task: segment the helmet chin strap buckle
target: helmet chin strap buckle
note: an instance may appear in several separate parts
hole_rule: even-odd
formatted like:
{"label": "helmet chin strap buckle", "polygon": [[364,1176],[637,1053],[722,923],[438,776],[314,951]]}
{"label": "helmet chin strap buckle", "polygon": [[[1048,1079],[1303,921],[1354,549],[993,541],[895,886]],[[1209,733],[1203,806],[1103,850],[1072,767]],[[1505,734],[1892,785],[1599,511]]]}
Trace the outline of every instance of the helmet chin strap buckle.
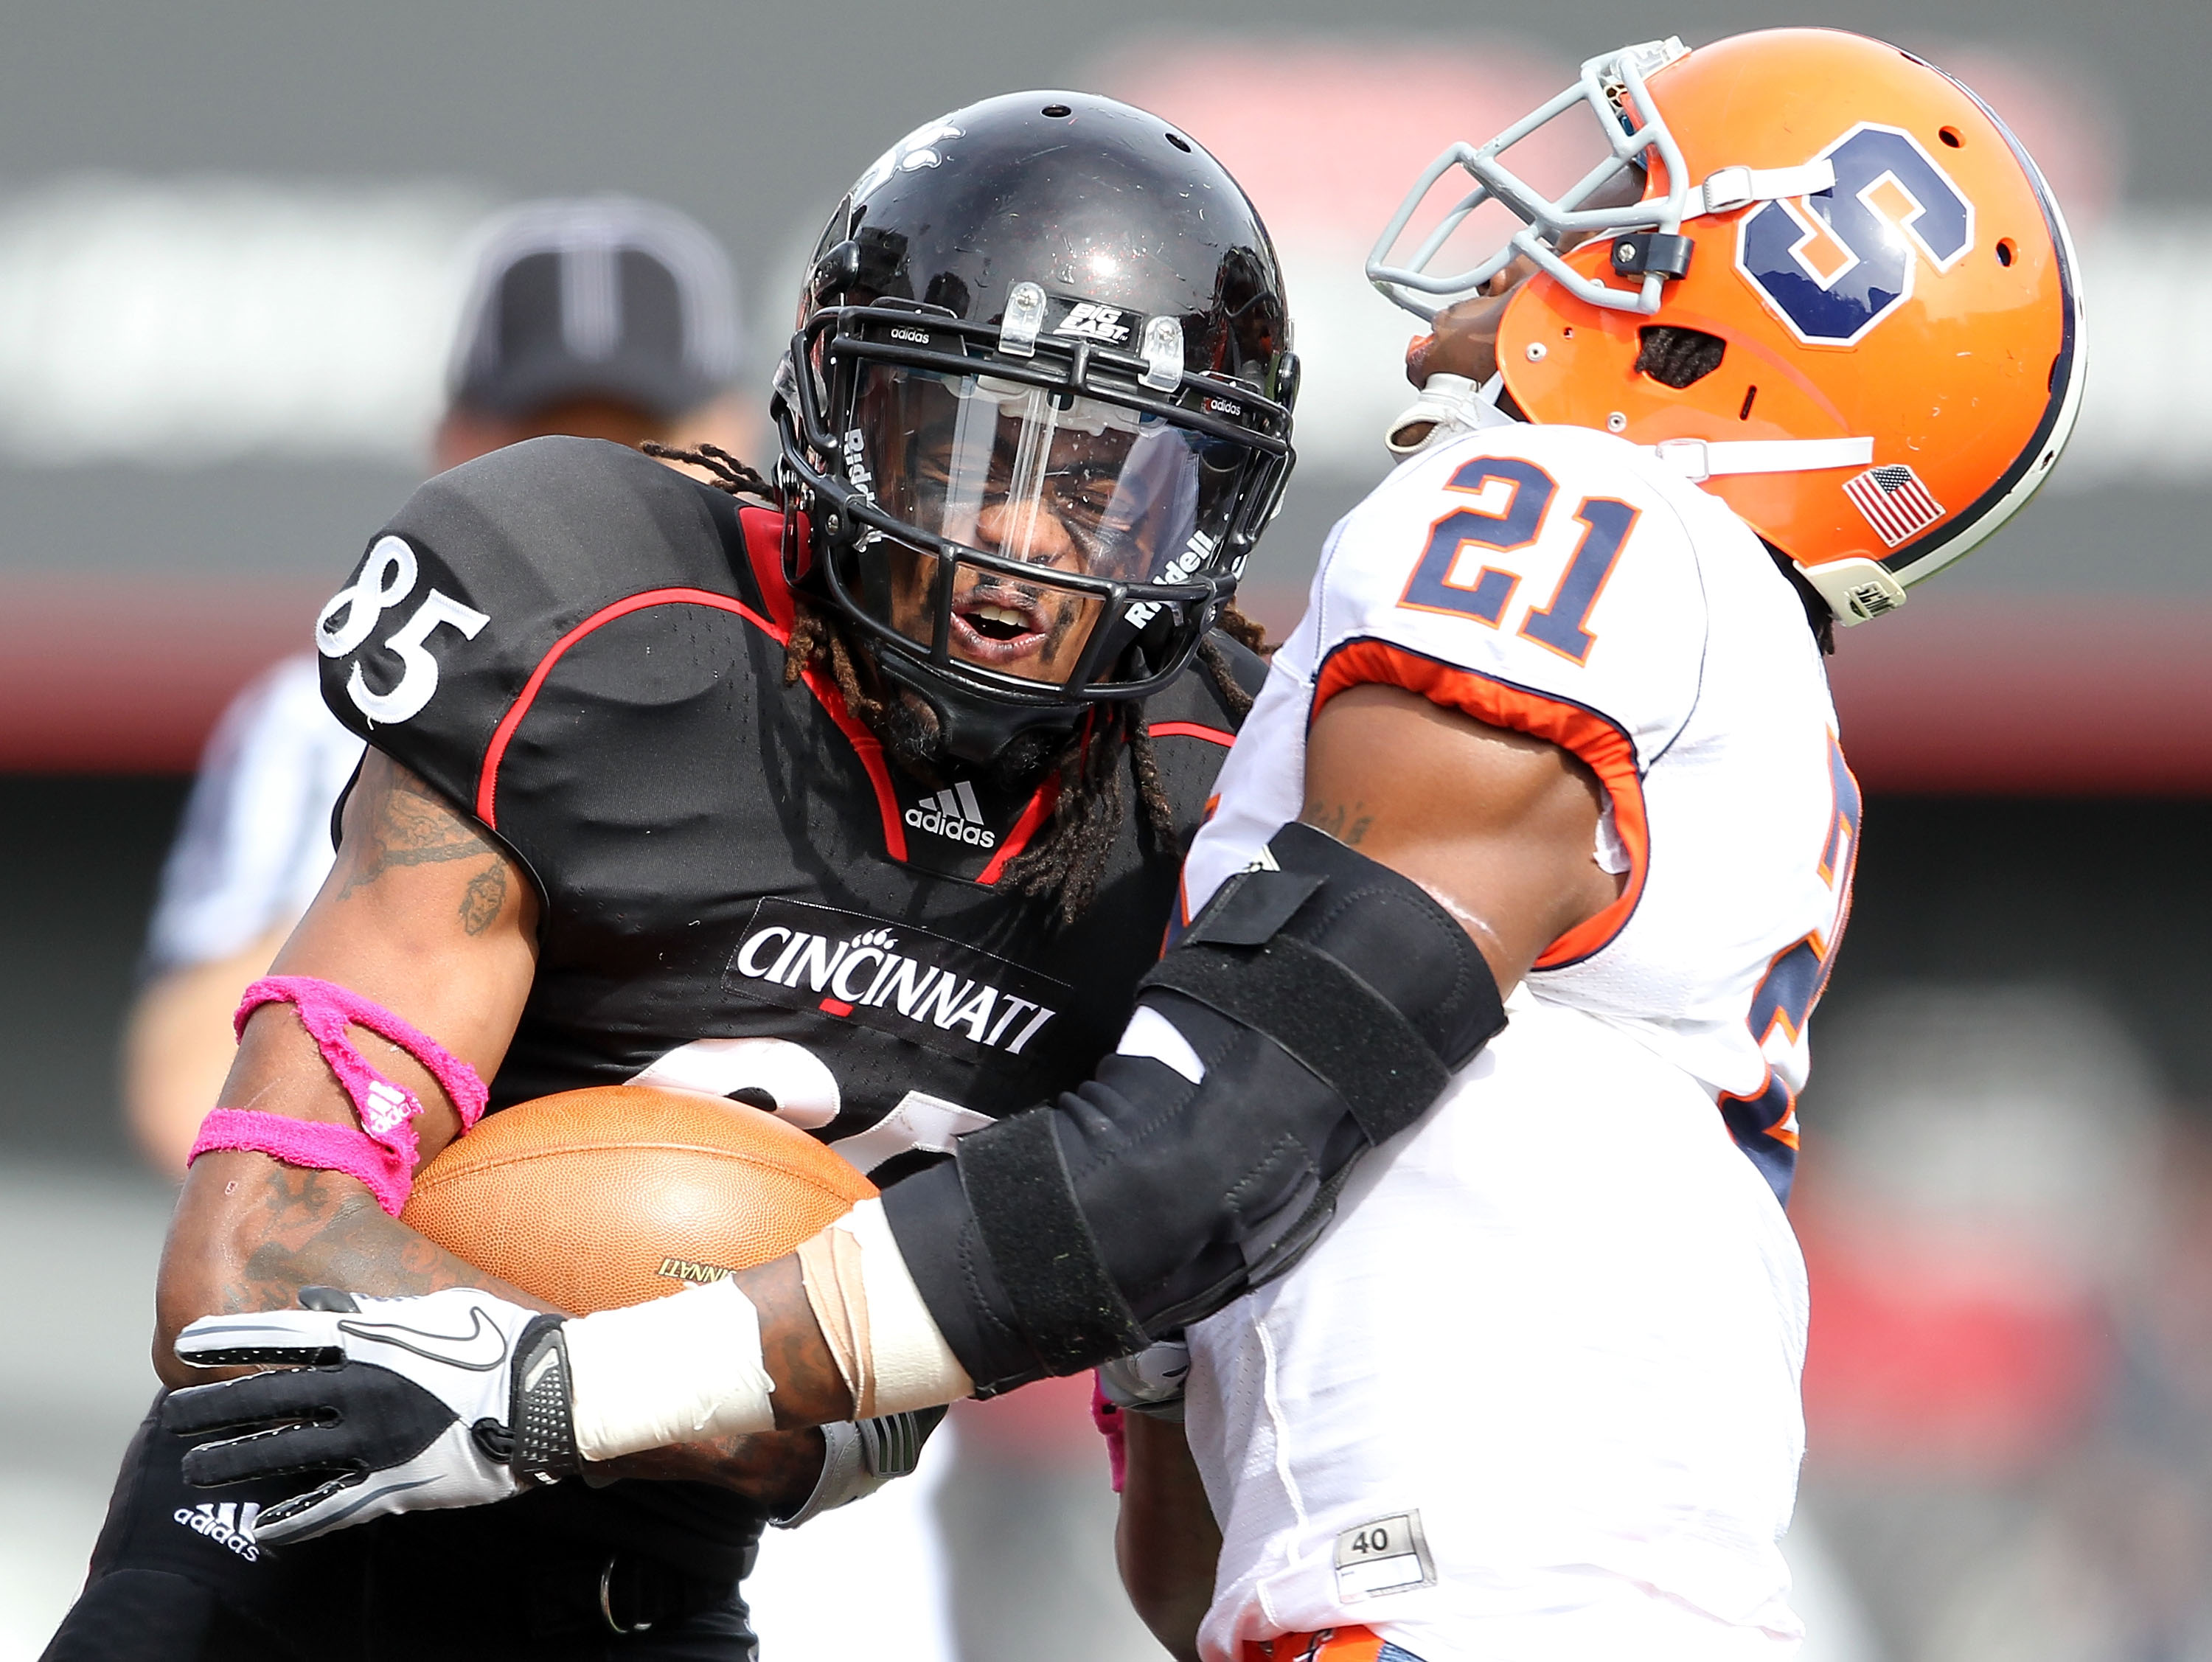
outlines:
{"label": "helmet chin strap buckle", "polygon": [[1172,393],[1180,385],[1185,362],[1183,337],[1178,319],[1163,315],[1152,318],[1146,326],[1141,350],[1146,366],[1139,379],[1142,384],[1156,391]]}
{"label": "helmet chin strap buckle", "polygon": [[1046,314],[1046,295],[1038,284],[1027,281],[1015,283],[1010,290],[1000,334],[1000,350],[1010,356],[1033,357]]}
{"label": "helmet chin strap buckle", "polygon": [[1826,600],[1840,624],[1852,626],[1903,606],[1908,593],[1896,577],[1876,560],[1860,556],[1852,556],[1810,565],[1797,563],[1797,569]]}
{"label": "helmet chin strap buckle", "polygon": [[1489,427],[1511,424],[1511,419],[1496,408],[1494,391],[1467,378],[1440,372],[1428,377],[1413,404],[1389,423],[1384,442],[1393,456],[1401,460],[1468,433]]}

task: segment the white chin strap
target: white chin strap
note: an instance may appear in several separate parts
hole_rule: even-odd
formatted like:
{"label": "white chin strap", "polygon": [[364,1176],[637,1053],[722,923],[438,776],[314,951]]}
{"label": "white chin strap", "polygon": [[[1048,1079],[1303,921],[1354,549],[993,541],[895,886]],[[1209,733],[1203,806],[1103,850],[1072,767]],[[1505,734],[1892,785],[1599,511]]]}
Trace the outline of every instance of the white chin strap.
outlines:
{"label": "white chin strap", "polygon": [[1667,440],[1650,447],[1650,453],[1665,466],[1692,482],[1732,475],[1800,472],[1873,465],[1874,441],[1871,435],[1811,440],[1711,441],[1692,438]]}
{"label": "white chin strap", "polygon": [[[1694,483],[1724,476],[1784,473],[1872,466],[1875,441],[1869,435],[1828,439],[1719,441],[1689,439],[1667,440],[1648,449],[1662,464]],[[1877,561],[1862,557],[1849,557],[1810,566],[1799,563],[1797,569],[1827,603],[1839,624],[1850,626],[1902,606],[1907,596],[1903,584]]]}
{"label": "white chin strap", "polygon": [[1832,190],[1836,180],[1832,161],[1824,158],[1796,166],[1764,169],[1734,165],[1717,170],[1702,185],[1686,192],[1681,217],[1686,220],[1706,215],[1729,213],[1757,203],[1797,198]]}

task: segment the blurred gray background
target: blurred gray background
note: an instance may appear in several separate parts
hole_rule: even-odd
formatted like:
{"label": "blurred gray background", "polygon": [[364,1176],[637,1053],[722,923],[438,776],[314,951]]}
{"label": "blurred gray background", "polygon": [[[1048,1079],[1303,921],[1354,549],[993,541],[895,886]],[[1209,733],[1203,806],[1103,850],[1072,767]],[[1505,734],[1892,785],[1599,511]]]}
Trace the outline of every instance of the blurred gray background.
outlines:
{"label": "blurred gray background", "polygon": [[[1814,1445],[1802,1555],[1826,1657],[2212,1657],[2212,1245],[2204,1244],[2212,889],[2203,855],[2212,831],[2212,319],[2200,297],[2212,253],[2212,151],[2202,112],[2212,7],[2172,0],[1842,0],[1821,9],[1692,0],[1664,10],[1584,0],[1514,9],[1419,0],[1099,6],[1044,0],[762,6],[694,0],[383,0],[374,7],[76,3],[7,8],[0,89],[0,1244],[20,1335],[0,1361],[0,1659],[33,1656],[76,1587],[121,1439],[151,1387],[143,1351],[167,1185],[140,1172],[116,1117],[112,1050],[154,879],[200,740],[223,700],[262,663],[304,641],[307,616],[418,477],[467,229],[485,210],[524,196],[613,189],[667,198],[704,221],[735,253],[760,382],[788,324],[797,253],[848,180],[901,133],[954,104],[1021,86],[1080,85],[1150,99],[1231,161],[1284,240],[1310,381],[1300,474],[1253,575],[1257,609],[1285,624],[1329,521],[1374,481],[1406,320],[1361,290],[1356,258],[1414,165],[1495,106],[1496,92],[1628,40],[1819,21],[1886,35],[1958,65],[2029,138],[2069,197],[2091,281],[2091,395],[2081,441],[2044,501],[1905,616],[1845,636],[1836,671],[1848,748],[1869,791],[1860,904],[1828,1014],[1880,1048],[1894,1010],[1972,997],[1966,1077],[2027,1032],[2082,1031],[2127,1061],[2134,1188],[2112,1201],[2157,1237],[2128,1263],[1960,1287],[1927,1271],[1955,1245],[1896,1196],[1926,1196],[1874,1152],[1821,1190],[1825,1111],[1841,1138],[1896,1096],[1878,1068],[1808,1098],[1808,1239],[1838,1338],[1814,1337]],[[2023,1430],[1995,1452],[1928,1404],[1962,1380],[2019,1381],[2007,1344],[2078,1365],[2014,1415]],[[1392,169],[1334,219],[1308,165],[1317,141]],[[2095,1128],[2105,1106],[2088,1087],[2018,1123]],[[991,1526],[974,1489],[953,1491],[947,1514]],[[2042,1275],[2035,1243],[1996,1256]],[[1077,1547],[1103,1553],[1103,1502]],[[1923,1376],[1869,1362],[1913,1355]]]}

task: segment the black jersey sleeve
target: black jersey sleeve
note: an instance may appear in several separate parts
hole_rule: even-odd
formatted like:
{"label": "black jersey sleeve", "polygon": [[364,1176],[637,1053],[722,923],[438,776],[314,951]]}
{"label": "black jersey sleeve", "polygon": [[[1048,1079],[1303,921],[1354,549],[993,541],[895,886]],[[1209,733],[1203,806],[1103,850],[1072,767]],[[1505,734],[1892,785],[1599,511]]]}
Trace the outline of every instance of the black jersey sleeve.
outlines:
{"label": "black jersey sleeve", "polygon": [[475,812],[486,762],[509,709],[569,634],[595,618],[659,592],[695,589],[744,601],[754,599],[735,503],[727,496],[633,450],[600,441],[548,436],[495,452],[428,480],[374,538],[345,586],[325,604],[315,626],[325,701],[343,725],[425,779],[458,806]]}

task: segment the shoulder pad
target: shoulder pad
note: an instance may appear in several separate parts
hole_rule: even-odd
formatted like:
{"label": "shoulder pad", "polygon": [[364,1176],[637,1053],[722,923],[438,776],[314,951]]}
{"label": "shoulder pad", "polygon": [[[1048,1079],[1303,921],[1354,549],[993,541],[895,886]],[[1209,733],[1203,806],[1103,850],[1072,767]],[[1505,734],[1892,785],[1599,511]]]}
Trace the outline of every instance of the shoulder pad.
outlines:
{"label": "shoulder pad", "polygon": [[[1730,569],[1749,534],[1725,512],[1624,441],[1588,429],[1513,425],[1474,433],[1407,461],[1340,524],[1325,554],[1311,609],[1288,650],[1287,662],[1319,685],[1316,705],[1345,682],[1377,679],[1414,686],[1491,724],[1534,731],[1530,709],[1593,712],[1634,740],[1644,761],[1664,750],[1697,704],[1712,616],[1699,538],[1711,541],[1717,566]],[[1762,558],[1751,573],[1763,585],[1768,570]]]}
{"label": "shoulder pad", "polygon": [[479,764],[501,719],[549,652],[578,625],[610,608],[661,590],[701,591],[759,608],[733,500],[637,452],[602,441],[548,436],[495,452],[428,480],[375,538],[349,581],[321,610],[315,630],[325,700],[343,725],[424,777],[461,807],[471,803]]}

